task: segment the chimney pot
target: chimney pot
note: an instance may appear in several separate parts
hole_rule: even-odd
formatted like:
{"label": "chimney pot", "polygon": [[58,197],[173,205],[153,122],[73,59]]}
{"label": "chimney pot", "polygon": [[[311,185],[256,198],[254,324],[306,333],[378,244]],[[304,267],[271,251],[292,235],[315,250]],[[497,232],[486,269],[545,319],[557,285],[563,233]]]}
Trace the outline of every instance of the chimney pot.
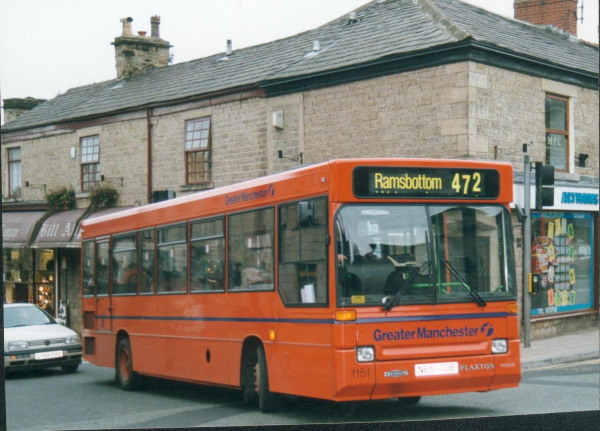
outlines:
{"label": "chimney pot", "polygon": [[227,46],[226,51],[228,56],[232,54],[232,41],[233,40],[229,39],[227,41]]}
{"label": "chimney pot", "polygon": [[132,30],[131,23],[133,20],[131,17],[121,18],[120,22],[124,23],[123,24],[122,32],[122,36],[132,36]]}
{"label": "chimney pot", "polygon": [[160,20],[160,16],[152,16],[151,19],[151,37],[155,37],[159,38],[159,30]]}

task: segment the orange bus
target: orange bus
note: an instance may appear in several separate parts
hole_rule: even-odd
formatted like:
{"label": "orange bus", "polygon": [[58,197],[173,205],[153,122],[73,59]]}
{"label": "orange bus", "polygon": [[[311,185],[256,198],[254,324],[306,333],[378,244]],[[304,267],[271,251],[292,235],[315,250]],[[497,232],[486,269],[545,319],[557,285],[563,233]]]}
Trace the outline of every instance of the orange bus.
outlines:
{"label": "orange bus", "polygon": [[517,387],[521,376],[516,283],[509,204],[512,200],[512,166],[504,163],[426,159],[346,159],[327,162],[83,221],[82,230],[82,299],[84,358],[95,365],[116,368],[116,379],[123,389],[133,390],[142,375],[241,389],[246,400],[256,402],[262,412],[276,410],[282,394],[346,401],[396,398],[407,404],[416,403],[422,396]]}

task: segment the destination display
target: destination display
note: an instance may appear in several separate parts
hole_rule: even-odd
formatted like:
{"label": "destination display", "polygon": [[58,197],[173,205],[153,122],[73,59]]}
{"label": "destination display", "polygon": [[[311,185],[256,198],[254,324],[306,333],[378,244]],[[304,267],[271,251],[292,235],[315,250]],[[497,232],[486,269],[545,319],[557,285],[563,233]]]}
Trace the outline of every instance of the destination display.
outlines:
{"label": "destination display", "polygon": [[353,175],[353,186],[355,196],[359,198],[415,198],[438,199],[496,199],[499,194],[500,180],[498,171],[490,169],[441,168],[399,167],[380,167],[364,166],[355,168]]}

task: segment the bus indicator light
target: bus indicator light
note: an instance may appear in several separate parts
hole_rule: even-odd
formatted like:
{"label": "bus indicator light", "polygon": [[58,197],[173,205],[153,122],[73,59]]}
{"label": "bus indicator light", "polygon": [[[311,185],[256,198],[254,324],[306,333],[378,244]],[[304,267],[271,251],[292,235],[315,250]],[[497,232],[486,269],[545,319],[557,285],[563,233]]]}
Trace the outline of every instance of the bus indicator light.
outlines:
{"label": "bus indicator light", "polygon": [[335,320],[338,321],[355,321],[356,319],[356,311],[354,310],[341,310],[335,312]]}
{"label": "bus indicator light", "polygon": [[271,341],[275,341],[276,337],[276,335],[274,330],[270,330],[269,333],[269,340]]}

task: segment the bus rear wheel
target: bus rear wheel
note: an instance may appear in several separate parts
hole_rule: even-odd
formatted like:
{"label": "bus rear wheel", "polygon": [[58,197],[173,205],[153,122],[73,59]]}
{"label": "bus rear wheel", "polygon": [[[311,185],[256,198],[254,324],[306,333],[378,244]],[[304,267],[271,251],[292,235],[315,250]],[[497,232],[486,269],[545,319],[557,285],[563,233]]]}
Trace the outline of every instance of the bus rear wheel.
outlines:
{"label": "bus rear wheel", "polygon": [[125,390],[130,391],[137,389],[139,378],[138,374],[133,370],[131,349],[129,340],[126,338],[122,338],[118,344],[116,356],[116,380],[120,387]]}
{"label": "bus rear wheel", "polygon": [[256,397],[258,401],[258,406],[261,412],[266,413],[277,411],[280,407],[281,399],[279,395],[272,393],[269,389],[269,383],[268,370],[265,351],[263,346],[257,346],[257,361],[255,365],[254,381],[254,385],[256,392]]}

